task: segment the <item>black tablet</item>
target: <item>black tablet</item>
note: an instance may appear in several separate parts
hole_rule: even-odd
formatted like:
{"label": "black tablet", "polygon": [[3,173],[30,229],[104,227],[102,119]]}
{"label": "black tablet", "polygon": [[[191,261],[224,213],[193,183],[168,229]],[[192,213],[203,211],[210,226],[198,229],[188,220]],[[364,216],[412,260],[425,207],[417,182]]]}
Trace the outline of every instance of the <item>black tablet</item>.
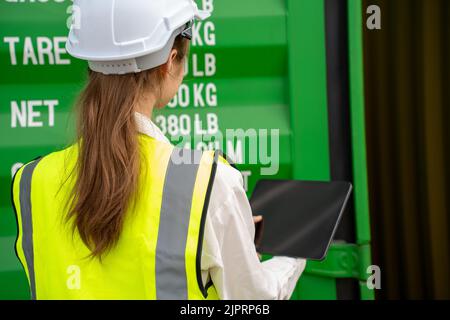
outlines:
{"label": "black tablet", "polygon": [[314,260],[322,260],[326,257],[327,251],[337,229],[340,220],[344,212],[352,190],[352,183],[339,181],[327,182],[284,180],[260,180],[257,184],[251,197],[250,202],[254,215],[263,215],[263,222],[256,225],[255,243],[258,251],[265,254],[303,258]]}

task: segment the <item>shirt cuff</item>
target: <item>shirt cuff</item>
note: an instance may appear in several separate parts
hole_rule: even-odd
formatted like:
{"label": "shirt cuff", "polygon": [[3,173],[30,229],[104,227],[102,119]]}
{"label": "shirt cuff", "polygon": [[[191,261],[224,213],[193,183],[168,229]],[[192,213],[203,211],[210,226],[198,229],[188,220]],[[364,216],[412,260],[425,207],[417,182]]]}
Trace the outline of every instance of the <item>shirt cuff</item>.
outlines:
{"label": "shirt cuff", "polygon": [[273,257],[273,258],[262,263],[264,269],[265,269],[276,275],[278,280],[279,288],[279,294],[278,299],[283,300],[288,300],[292,295],[297,283],[299,278],[303,272],[306,266],[306,260],[302,259],[286,257]]}

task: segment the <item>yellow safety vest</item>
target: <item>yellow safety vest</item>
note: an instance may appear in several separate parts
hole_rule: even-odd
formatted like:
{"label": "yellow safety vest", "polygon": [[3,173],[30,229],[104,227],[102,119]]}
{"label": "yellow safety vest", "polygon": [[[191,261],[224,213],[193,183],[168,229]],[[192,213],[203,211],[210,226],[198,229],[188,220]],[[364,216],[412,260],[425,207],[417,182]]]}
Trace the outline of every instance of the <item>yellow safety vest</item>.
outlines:
{"label": "yellow safety vest", "polygon": [[74,182],[74,174],[67,178],[76,163],[78,152],[77,144],[34,160],[21,167],[15,175],[12,185],[12,195],[18,223],[18,235],[16,243],[16,251],[28,277],[32,299],[219,299],[212,281],[205,286],[202,281],[200,263],[205,219],[218,160],[224,161],[215,151],[204,152],[177,148],[139,133],[139,142],[142,149],[142,161],[146,163],[147,170],[141,170],[138,199],[133,212],[127,212],[121,236],[117,244],[102,260],[86,258],[91,252],[80,239],[78,232],[72,233],[70,224],[64,221],[66,216],[65,205]]}

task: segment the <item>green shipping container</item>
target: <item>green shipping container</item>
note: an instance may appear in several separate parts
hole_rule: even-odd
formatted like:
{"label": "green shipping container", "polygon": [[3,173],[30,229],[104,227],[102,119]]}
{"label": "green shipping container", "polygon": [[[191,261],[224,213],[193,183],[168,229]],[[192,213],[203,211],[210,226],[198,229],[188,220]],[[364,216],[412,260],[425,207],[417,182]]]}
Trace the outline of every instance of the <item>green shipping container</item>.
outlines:
{"label": "green shipping container", "polygon": [[[242,136],[228,138],[220,147],[237,162],[244,175],[249,196],[259,178],[291,178],[309,180],[351,180],[355,187],[352,207],[346,215],[327,259],[321,263],[309,261],[292,299],[373,299],[373,292],[366,288],[367,268],[370,264],[370,242],[365,155],[362,50],[362,14],[360,0],[337,1],[325,0],[198,0],[199,7],[212,11],[211,20],[196,24],[185,80],[177,95],[166,109],[155,115],[155,121],[168,136],[189,136],[193,148],[212,148],[218,145],[197,139],[200,135],[215,134],[219,130],[225,134],[227,129],[241,129]],[[74,140],[74,117],[72,106],[86,76],[87,64],[70,57],[64,48],[72,13],[77,11],[70,0],[2,0],[0,4],[0,219],[0,299],[29,299],[26,276],[15,254],[16,222],[11,203],[10,185],[13,174],[23,164],[37,157],[65,147]],[[260,145],[269,144],[268,153],[249,149],[249,142],[252,138]],[[263,138],[266,133],[274,134],[267,141]],[[272,151],[280,148],[279,157]]]}

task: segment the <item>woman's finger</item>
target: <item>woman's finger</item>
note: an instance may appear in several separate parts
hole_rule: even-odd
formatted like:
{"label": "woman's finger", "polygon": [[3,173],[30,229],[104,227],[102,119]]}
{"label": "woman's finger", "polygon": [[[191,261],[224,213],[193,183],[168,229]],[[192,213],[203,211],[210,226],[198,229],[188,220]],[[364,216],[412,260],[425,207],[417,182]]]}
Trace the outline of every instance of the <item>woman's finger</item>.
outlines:
{"label": "woman's finger", "polygon": [[257,223],[262,221],[263,217],[260,215],[258,216],[253,216],[254,223]]}

